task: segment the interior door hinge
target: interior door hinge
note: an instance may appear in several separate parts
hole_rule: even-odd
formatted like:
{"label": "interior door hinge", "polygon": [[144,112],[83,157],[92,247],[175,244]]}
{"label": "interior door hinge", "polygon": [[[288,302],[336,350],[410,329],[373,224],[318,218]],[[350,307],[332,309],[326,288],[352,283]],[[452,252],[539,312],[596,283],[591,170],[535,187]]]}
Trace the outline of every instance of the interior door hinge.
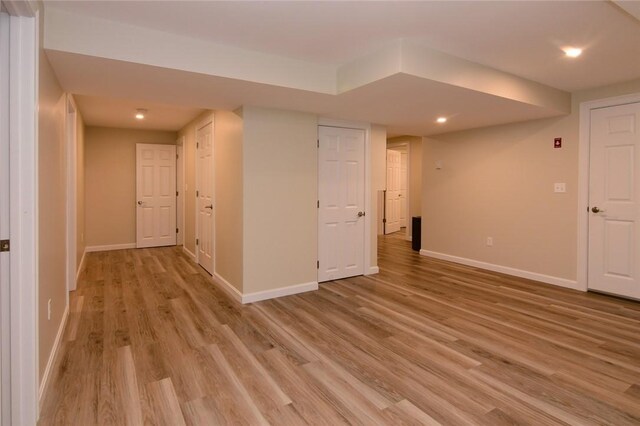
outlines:
{"label": "interior door hinge", "polygon": [[319,199],[317,202],[317,208],[319,208]]}
{"label": "interior door hinge", "polygon": [[177,155],[176,153],[176,159],[180,158],[179,157],[178,153]]}
{"label": "interior door hinge", "polygon": [[196,245],[199,245],[199,239],[196,239]]}
{"label": "interior door hinge", "polygon": [[317,269],[319,269],[319,261],[317,261]]}
{"label": "interior door hinge", "polygon": [[198,144],[197,142],[196,147],[199,148],[199,143]]}
{"label": "interior door hinge", "polygon": [[197,198],[199,196],[199,192],[197,189],[195,194]]}
{"label": "interior door hinge", "polygon": [[319,148],[319,138],[317,141],[317,148]]}
{"label": "interior door hinge", "polygon": [[8,239],[4,239],[6,240],[0,240],[0,252],[9,252],[10,250],[10,240]]}
{"label": "interior door hinge", "polygon": [[176,234],[180,233],[179,232],[179,228],[176,228]]}
{"label": "interior door hinge", "polygon": [[176,192],[176,196],[179,196],[179,192],[177,190]]}

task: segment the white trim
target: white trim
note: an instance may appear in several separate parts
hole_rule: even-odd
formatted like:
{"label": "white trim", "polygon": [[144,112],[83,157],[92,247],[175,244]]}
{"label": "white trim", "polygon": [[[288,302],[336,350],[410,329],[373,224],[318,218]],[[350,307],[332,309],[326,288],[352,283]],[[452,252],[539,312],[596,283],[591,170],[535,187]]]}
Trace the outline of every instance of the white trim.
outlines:
{"label": "white trim", "polygon": [[117,250],[136,248],[136,243],[127,243],[123,244],[103,245],[89,246],[85,247],[85,253],[92,252],[108,251]]}
{"label": "white trim", "polygon": [[[3,12],[0,16],[0,239],[10,239],[9,206],[10,201],[9,116],[9,25],[10,17]],[[10,313],[11,309],[10,296],[10,266],[11,252],[2,252],[0,256],[0,425],[9,426],[11,422],[11,393],[10,332]]]}
{"label": "white trim", "polygon": [[377,266],[372,266],[369,268],[369,272],[364,275],[370,275],[379,273],[379,267]]}
{"label": "white trim", "polygon": [[38,395],[38,406],[40,410],[43,402],[43,397],[49,381],[59,349],[67,322],[69,311],[69,304],[66,305],[58,330],[47,364],[40,385]]}
{"label": "white trim", "polygon": [[76,198],[77,186],[77,118],[78,110],[72,95],[68,94],[65,103],[65,145],[67,152],[66,160],[67,174],[67,204],[66,208],[67,226],[67,241],[66,254],[67,258],[66,273],[67,284],[66,303],[69,304],[69,297],[68,293],[76,289],[77,263],[76,265],[77,251],[77,202]]}
{"label": "white trim", "polygon": [[10,16],[10,159],[11,163],[10,178],[10,189],[11,203],[10,207],[11,247],[10,273],[11,289],[11,394],[11,425],[36,425],[38,414],[38,235],[37,213],[38,209],[38,132],[37,117],[38,96],[39,12],[34,18]]}
{"label": "white trim", "polygon": [[[372,161],[371,124],[364,122],[349,121],[319,117],[317,127],[323,126],[364,130],[365,134],[365,180],[364,184],[365,198],[365,212],[371,212],[364,216],[364,225],[365,229],[364,234],[364,267],[363,271],[364,275],[369,275],[371,270],[377,266],[371,264],[372,250],[371,226],[372,211],[371,199],[372,197],[371,191],[372,185]],[[376,242],[377,240],[377,227],[376,229]]]}
{"label": "white trim", "polygon": [[187,247],[183,245],[183,252],[189,256],[195,263],[197,263],[196,259],[196,255],[189,250],[188,249]]}
{"label": "white trim", "polygon": [[[198,131],[209,123],[213,126],[211,130],[212,134],[212,154],[211,158],[212,176],[214,176],[214,181],[212,185],[212,202],[214,206],[213,210],[215,214],[216,201],[215,196],[215,130],[214,113],[212,113],[196,123],[195,128],[195,137],[194,144],[196,144],[195,148],[195,184],[194,195],[199,189],[199,175],[198,146]],[[195,238],[199,240],[200,232],[200,217],[198,209],[198,195],[195,198]],[[212,248],[213,252],[212,265],[212,271],[216,271],[215,264],[216,249],[215,244],[215,215],[213,216],[212,233]],[[195,262],[199,265],[199,244],[194,244],[195,254]]]}
{"label": "white trim", "polygon": [[242,303],[243,296],[241,292],[234,286],[215,271],[213,275],[214,282],[218,281],[222,284],[221,287],[224,292],[235,300]]}
{"label": "white trim", "polygon": [[584,291],[576,281],[542,274],[494,264],[456,256],[420,249],[420,255],[456,263],[500,273],[541,282],[571,289]]}
{"label": "white trim", "polygon": [[[185,173],[184,144],[187,137],[183,136],[176,141],[176,153],[177,157],[176,166],[176,189],[179,195],[176,198],[176,224],[179,231],[176,237],[176,245],[184,245],[185,221],[184,213],[185,211],[185,192],[184,188],[185,182]],[[179,168],[181,172],[180,174],[178,168]],[[178,142],[182,142],[179,145]]]}
{"label": "white trim", "polygon": [[[406,149],[407,159],[406,182],[405,207],[406,212],[405,216],[405,238],[407,241],[411,241],[412,224],[410,204],[411,184],[411,141],[399,141],[397,142],[387,142],[386,149],[392,149],[398,147],[403,147]],[[385,204],[386,202],[386,196],[385,198]]]}
{"label": "white trim", "polygon": [[76,282],[79,280],[80,276],[85,265],[86,259],[86,255],[87,251],[86,248],[85,248],[76,272]]}
{"label": "white trim", "polygon": [[244,294],[241,292],[224,278],[216,272],[213,276],[214,283],[218,283],[223,291],[233,299],[243,304],[245,304],[297,294],[312,291],[318,290],[319,286],[316,281],[268,290]]}
{"label": "white trim", "polygon": [[312,281],[314,282],[303,283],[295,285],[251,293],[243,294],[242,297],[241,303],[246,304],[270,299],[318,290],[319,286],[317,281]]}
{"label": "white trim", "polygon": [[588,223],[589,217],[587,209],[589,204],[589,174],[590,162],[589,158],[590,144],[590,118],[591,110],[595,109],[640,102],[640,93],[589,101],[580,103],[579,134],[579,165],[578,188],[578,204],[577,257],[577,284],[580,290],[586,291],[588,288]]}

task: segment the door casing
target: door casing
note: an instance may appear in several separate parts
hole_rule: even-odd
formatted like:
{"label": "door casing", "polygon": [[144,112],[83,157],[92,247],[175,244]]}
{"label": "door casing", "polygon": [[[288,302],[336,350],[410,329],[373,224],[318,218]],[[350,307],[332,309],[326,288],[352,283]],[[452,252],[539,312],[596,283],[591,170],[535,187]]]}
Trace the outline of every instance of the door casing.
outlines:
{"label": "door casing", "polygon": [[[372,207],[372,160],[371,123],[348,121],[321,117],[318,121],[318,126],[340,127],[356,129],[361,129],[365,131],[365,210],[364,253],[364,274],[367,275],[378,273],[379,269],[377,265],[371,264],[376,262],[372,262],[372,252],[375,251],[375,255],[377,260],[377,239],[371,237],[377,235],[377,228],[372,228],[372,223],[376,223],[375,217],[377,213]],[[383,189],[384,183],[383,181],[379,189]]]}
{"label": "door casing", "polygon": [[[136,146],[136,198],[137,202],[136,209],[136,246],[140,248],[176,245],[176,209],[177,198],[175,194],[176,174],[176,166],[175,159],[176,145],[154,144],[144,144],[138,143]],[[173,211],[169,209],[170,214],[167,232],[167,237],[159,238],[157,232],[162,220],[157,216],[159,209],[154,210],[153,218],[158,221],[153,223],[158,226],[153,233],[154,237],[151,241],[144,238],[142,222],[143,222],[144,195],[142,189],[144,180],[141,166],[146,159],[140,157],[146,151],[152,151],[156,153],[164,152],[169,154],[169,159],[159,159],[170,165],[171,169],[171,173],[168,181],[169,187],[167,188],[169,195],[161,198],[167,203],[172,203],[172,207]],[[158,202],[160,198],[158,187],[155,185],[159,183],[161,175],[156,173],[162,169],[158,166],[157,159],[154,154],[153,162],[154,166],[153,185],[154,189],[152,190],[154,202]]]}
{"label": "door casing", "polygon": [[[212,150],[211,163],[210,165],[214,179],[212,186],[212,199],[214,206],[213,210],[215,214],[215,127],[214,114],[211,114],[196,124],[195,131],[196,132],[195,143],[197,143],[199,130],[209,123],[212,125]],[[195,233],[196,239],[200,234],[200,218],[198,206],[198,197],[195,195],[201,186],[199,181],[200,171],[198,156],[197,145],[194,147],[195,151],[195,172],[196,188],[193,192],[195,199]],[[215,216],[214,214],[212,221],[211,239],[212,243],[212,275],[215,274],[216,256],[215,233]],[[196,263],[200,264],[200,258],[198,245],[194,245],[195,251],[195,259]]]}
{"label": "door casing", "polygon": [[578,251],[577,256],[577,272],[576,289],[584,291],[588,291],[588,232],[589,214],[588,210],[589,204],[590,133],[591,121],[591,110],[596,109],[640,102],[640,93],[582,102],[580,106],[579,151],[578,199],[578,236],[577,247]]}
{"label": "door casing", "polygon": [[72,96],[68,93],[66,101],[65,134],[66,138],[67,160],[67,263],[67,305],[69,300],[69,292],[76,289],[77,267],[76,263],[77,229],[77,198],[76,200],[77,176],[77,108]]}
{"label": "door casing", "polygon": [[38,316],[37,290],[38,276],[37,202],[38,186],[37,151],[38,131],[37,121],[38,87],[37,71],[39,67],[39,12],[34,9],[32,2],[2,0],[10,14],[9,37],[10,50],[9,59],[9,147],[10,151],[9,192],[11,201],[9,209],[11,248],[9,253],[10,275],[9,279],[11,312],[10,337],[11,376],[9,425],[37,424],[39,393],[37,320]]}

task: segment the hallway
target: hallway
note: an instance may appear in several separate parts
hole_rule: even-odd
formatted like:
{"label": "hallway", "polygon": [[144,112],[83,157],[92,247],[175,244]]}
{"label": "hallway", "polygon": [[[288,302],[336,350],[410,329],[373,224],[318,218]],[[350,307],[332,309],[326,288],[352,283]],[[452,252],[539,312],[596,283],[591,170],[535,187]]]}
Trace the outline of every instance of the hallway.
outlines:
{"label": "hallway", "polygon": [[321,284],[319,291],[242,306],[232,300],[176,247],[90,253],[76,293],[71,294],[69,319],[42,411],[40,425],[144,424],[189,425],[220,424],[489,424],[605,424],[628,425],[640,423],[640,304],[596,294],[578,292],[422,257],[410,249],[410,242],[391,236],[379,238],[380,274]]}

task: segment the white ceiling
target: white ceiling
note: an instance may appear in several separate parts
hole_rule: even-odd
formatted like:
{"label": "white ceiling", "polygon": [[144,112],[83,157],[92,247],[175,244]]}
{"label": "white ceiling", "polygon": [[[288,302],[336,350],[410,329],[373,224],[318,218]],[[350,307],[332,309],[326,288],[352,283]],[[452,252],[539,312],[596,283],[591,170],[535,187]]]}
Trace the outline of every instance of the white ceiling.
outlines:
{"label": "white ceiling", "polygon": [[[640,21],[614,4],[606,1],[505,1],[330,2],[322,1],[288,2],[229,1],[225,2],[145,1],[48,1],[45,6],[71,13],[163,32],[206,42],[304,61],[314,66],[342,66],[381,49],[399,38],[529,80],[568,92],[640,78]],[[119,97],[209,108],[233,108],[246,104],[298,109],[341,118],[358,119],[387,125],[391,134],[433,134],[443,130],[432,123],[433,116],[443,114],[458,117],[448,123],[446,131],[549,116],[549,112],[450,85],[404,76],[379,79],[343,94],[329,95],[289,89],[283,84],[256,85],[254,81],[222,75],[202,76],[176,71],[174,88],[165,87],[177,96],[162,96],[153,81],[165,78],[148,74],[148,82],[128,91],[126,72],[161,72],[156,68],[131,65],[131,59],[116,61],[52,49],[48,55],[65,89],[86,95]],[[585,48],[583,56],[575,60],[565,59],[560,48],[569,45]],[[97,63],[109,66],[112,91],[104,93],[100,69],[94,69]],[[197,80],[220,90],[203,90],[207,96],[198,95],[197,88],[179,92]],[[108,117],[108,107],[92,116],[96,122]],[[96,101],[80,109],[87,115],[88,108],[97,110]],[[119,108],[112,98],[110,106]]]}
{"label": "white ceiling", "polygon": [[[174,131],[179,129],[203,112],[203,109],[143,101],[139,101],[123,98],[113,98],[105,96],[91,96],[75,95],[74,98],[77,106],[83,114],[83,118],[86,125],[108,127]],[[138,109],[147,109],[144,120],[137,120],[135,116]]]}

